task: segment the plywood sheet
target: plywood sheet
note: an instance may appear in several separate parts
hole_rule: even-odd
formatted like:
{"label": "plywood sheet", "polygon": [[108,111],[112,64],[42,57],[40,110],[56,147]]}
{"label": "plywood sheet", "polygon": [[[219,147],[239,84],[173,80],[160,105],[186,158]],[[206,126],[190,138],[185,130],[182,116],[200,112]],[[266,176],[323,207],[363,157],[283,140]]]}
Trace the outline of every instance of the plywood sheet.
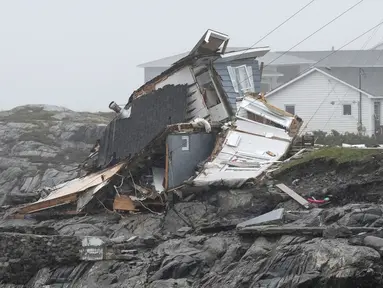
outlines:
{"label": "plywood sheet", "polygon": [[136,211],[137,210],[133,202],[129,196],[122,195],[120,196],[117,195],[114,200],[113,207],[114,210],[134,211]]}

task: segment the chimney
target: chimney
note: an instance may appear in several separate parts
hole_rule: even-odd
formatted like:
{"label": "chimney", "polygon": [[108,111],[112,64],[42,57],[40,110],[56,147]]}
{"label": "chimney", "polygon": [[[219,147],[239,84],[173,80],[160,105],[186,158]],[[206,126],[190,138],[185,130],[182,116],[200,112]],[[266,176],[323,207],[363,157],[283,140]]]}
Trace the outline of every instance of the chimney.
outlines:
{"label": "chimney", "polygon": [[121,112],[121,108],[113,101],[109,104],[109,108],[114,111],[118,114]]}

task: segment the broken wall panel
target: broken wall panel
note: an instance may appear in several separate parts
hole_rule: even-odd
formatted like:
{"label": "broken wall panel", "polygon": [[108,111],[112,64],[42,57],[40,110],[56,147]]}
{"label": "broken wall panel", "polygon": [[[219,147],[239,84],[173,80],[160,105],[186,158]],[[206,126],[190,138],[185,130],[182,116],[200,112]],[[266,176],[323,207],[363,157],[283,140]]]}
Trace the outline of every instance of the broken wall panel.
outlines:
{"label": "broken wall panel", "polygon": [[187,85],[169,85],[133,100],[132,107],[131,118],[117,119],[111,122],[106,128],[103,136],[101,139],[101,147],[99,153],[98,164],[103,167],[108,164],[114,152],[116,153],[116,157],[122,159],[133,156],[145,147],[160,133],[165,129],[167,125],[183,122],[186,116],[186,110],[188,90]]}
{"label": "broken wall panel", "polygon": [[287,132],[281,129],[268,125],[260,123],[243,118],[238,118],[236,122],[236,130],[252,134],[259,135],[269,138],[275,138],[282,139],[288,141],[292,141],[292,139]]}
{"label": "broken wall panel", "polygon": [[251,67],[252,71],[252,76],[254,91],[252,92],[260,92],[260,81],[261,83],[258,61],[253,58],[248,58],[250,59],[246,59],[228,62],[223,62],[220,60],[214,61],[214,67],[219,76],[222,86],[227,96],[228,101],[229,101],[234,113],[237,111],[237,97],[241,97],[240,93],[236,92],[234,88],[232,80],[229,73],[228,67],[236,67],[244,65]]}
{"label": "broken wall panel", "polygon": [[69,181],[65,183],[60,184],[60,188],[53,191],[46,197],[35,202],[27,205],[19,209],[18,213],[22,214],[27,213],[31,213],[51,208],[58,206],[67,204],[73,202],[77,200],[78,194],[92,187],[100,185],[101,190],[102,183],[106,182],[117,173],[125,165],[122,163],[117,165],[89,175]]}
{"label": "broken wall panel", "polygon": [[195,133],[193,134],[172,134],[167,137],[167,145],[169,150],[168,163],[168,188],[170,189],[178,186],[191,177],[195,175],[197,165],[206,160],[211,154],[215,145],[215,135],[206,133]]}
{"label": "broken wall panel", "polygon": [[[252,134],[242,132],[235,130],[229,130],[222,148],[215,158],[211,161],[206,163],[203,170],[193,181],[196,186],[215,185],[224,185],[230,187],[240,187],[249,179],[255,178],[259,176],[269,168],[273,163],[281,158],[288,150],[291,144],[290,141],[274,139]],[[258,123],[249,123],[248,130],[257,131]],[[270,127],[272,132],[274,127]]]}
{"label": "broken wall panel", "polygon": [[169,76],[163,81],[159,82],[155,85],[155,89],[160,89],[167,85],[171,84],[173,85],[186,84],[189,86],[188,88],[187,109],[188,114],[186,118],[190,118],[199,117],[204,118],[210,115],[209,114],[208,110],[203,100],[203,97],[199,90],[193,75],[193,73],[190,67],[186,66],[173,74]]}
{"label": "broken wall panel", "polygon": [[282,115],[276,107],[272,110],[272,106],[268,104],[254,98],[250,96],[248,96],[241,101],[238,113],[242,115],[241,110],[245,110],[266,119],[271,121],[288,129],[289,129],[295,118],[292,114],[286,115]]}

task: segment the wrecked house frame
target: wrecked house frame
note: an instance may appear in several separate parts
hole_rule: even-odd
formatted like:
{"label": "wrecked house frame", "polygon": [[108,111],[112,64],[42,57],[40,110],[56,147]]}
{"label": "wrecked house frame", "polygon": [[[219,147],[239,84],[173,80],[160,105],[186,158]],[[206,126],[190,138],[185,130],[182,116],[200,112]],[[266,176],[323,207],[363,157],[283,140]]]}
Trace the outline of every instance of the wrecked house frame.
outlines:
{"label": "wrecked house frame", "polygon": [[226,52],[229,36],[209,29],[187,56],[173,64],[169,69],[146,83],[132,93],[127,104],[122,108],[112,101],[109,107],[117,113],[115,119],[107,126],[103,136],[97,143],[82,168],[87,169],[87,175],[52,188],[52,193],[45,198],[20,208],[17,212],[20,215],[40,213],[54,207],[73,207],[65,210],[75,213],[91,210],[101,205],[106,209],[135,211],[143,207],[152,211],[149,207],[164,206],[168,192],[186,185],[201,186],[218,186],[239,187],[249,180],[259,177],[274,163],[283,157],[288,150],[302,123],[300,118],[270,105],[259,94],[261,72],[256,58],[265,55],[270,49],[266,47],[230,52]]}

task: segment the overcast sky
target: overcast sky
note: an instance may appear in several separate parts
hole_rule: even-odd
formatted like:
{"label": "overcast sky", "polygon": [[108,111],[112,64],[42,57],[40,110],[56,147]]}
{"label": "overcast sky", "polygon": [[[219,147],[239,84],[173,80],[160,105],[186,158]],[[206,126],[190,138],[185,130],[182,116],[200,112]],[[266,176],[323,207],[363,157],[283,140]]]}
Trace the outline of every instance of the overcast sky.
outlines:
{"label": "overcast sky", "polygon": [[[27,104],[48,104],[64,106],[74,110],[89,111],[105,111],[110,101],[114,100],[118,103],[125,104],[132,91],[143,83],[143,69],[135,67],[141,63],[187,51],[192,48],[206,30],[210,28],[228,34],[231,38],[229,46],[250,46],[306,4],[310,0],[296,0],[292,1],[280,0],[195,0],[191,1],[173,0],[123,0],[35,0],[31,1],[13,0],[0,0],[0,111]],[[383,20],[383,0],[365,0],[363,3],[295,49],[296,50],[329,50],[333,46],[338,48]],[[274,50],[287,50],[359,0],[316,0],[314,3],[256,46],[269,46]],[[380,28],[370,42],[369,47],[383,41],[383,28]],[[347,47],[349,49],[360,49],[371,34]]]}

